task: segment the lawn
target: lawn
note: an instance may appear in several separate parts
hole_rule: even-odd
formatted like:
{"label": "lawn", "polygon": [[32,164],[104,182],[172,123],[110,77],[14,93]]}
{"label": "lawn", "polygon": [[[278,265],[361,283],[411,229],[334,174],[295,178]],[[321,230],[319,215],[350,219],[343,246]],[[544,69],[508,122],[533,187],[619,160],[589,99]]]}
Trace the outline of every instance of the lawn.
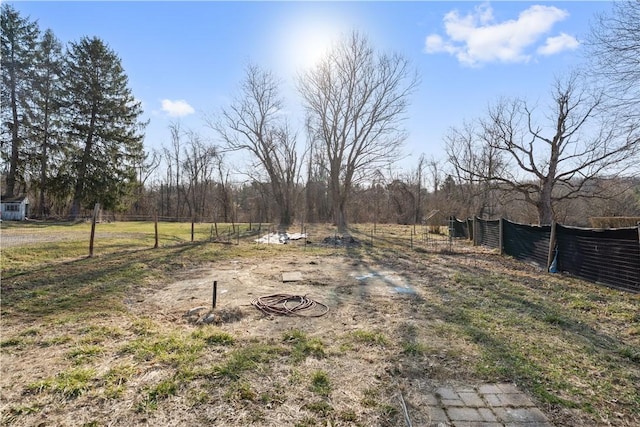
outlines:
{"label": "lawn", "polygon": [[[3,425],[167,425],[313,425],[392,426],[405,425],[398,396],[401,392],[415,425],[427,425],[429,414],[423,413],[422,395],[438,386],[512,382],[525,391],[556,426],[640,425],[640,297],[560,275],[551,275],[490,251],[424,233],[407,226],[356,225],[351,232],[360,245],[321,244],[325,237],[336,236],[336,230],[324,225],[308,225],[309,238],[284,245],[261,245],[252,241],[258,234],[242,223],[240,238],[221,237],[229,225],[220,226],[217,238],[211,224],[196,224],[191,242],[191,224],[160,223],[158,248],[154,249],[154,223],[98,223],[93,257],[87,257],[90,225],[2,224],[2,241],[23,240],[2,248],[1,407]],[[266,316],[250,304],[254,298],[279,291],[309,295],[329,306],[329,313],[319,318]],[[213,323],[198,323],[198,316],[184,316],[191,307],[211,307],[211,281],[218,280],[220,293]],[[302,282],[281,283],[284,271],[302,272]]]}

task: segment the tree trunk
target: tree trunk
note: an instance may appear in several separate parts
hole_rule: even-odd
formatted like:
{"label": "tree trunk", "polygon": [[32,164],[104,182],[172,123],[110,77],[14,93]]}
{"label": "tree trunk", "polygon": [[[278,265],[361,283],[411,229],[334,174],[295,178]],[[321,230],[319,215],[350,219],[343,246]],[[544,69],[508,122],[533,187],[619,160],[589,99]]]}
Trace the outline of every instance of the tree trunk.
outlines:
{"label": "tree trunk", "polygon": [[13,66],[11,69],[12,74],[11,97],[12,118],[13,122],[11,127],[12,139],[12,144],[10,162],[10,169],[7,178],[5,195],[8,197],[13,197],[14,195],[18,161],[19,149],[19,126],[17,106],[17,100],[15,82],[15,71]]}
{"label": "tree trunk", "polygon": [[48,136],[45,132],[43,147],[42,145],[43,150],[42,155],[40,177],[40,183],[39,206],[39,212],[40,216],[44,216],[47,214],[47,210],[45,207],[46,200],[45,197],[45,188],[47,184],[47,156],[48,140]]}
{"label": "tree trunk", "polygon": [[96,115],[94,106],[91,116],[89,128],[82,160],[78,168],[78,174],[75,187],[71,211],[71,219],[76,220],[80,214],[81,202],[84,195],[85,179],[87,166],[91,157],[91,153],[93,146],[93,138]]}
{"label": "tree trunk", "polygon": [[331,198],[334,221],[338,231],[342,233],[346,231],[346,199],[347,189],[341,185],[339,173],[340,173],[339,162],[333,159],[330,174],[330,186]]}
{"label": "tree trunk", "polygon": [[45,196],[45,191],[47,184],[47,167],[49,140],[49,103],[47,99],[45,103],[44,114],[44,131],[42,149],[41,162],[40,181],[39,212],[40,216],[44,216],[48,214],[47,210],[45,206],[46,201]]}
{"label": "tree trunk", "polygon": [[540,195],[540,199],[536,205],[538,213],[539,219],[539,225],[550,225],[553,221],[553,211],[552,206],[551,193],[552,187],[548,182],[544,182],[541,189]]}
{"label": "tree trunk", "polygon": [[346,201],[342,196],[341,199],[335,206],[334,204],[335,211],[334,216],[335,214],[335,220],[337,228],[340,233],[344,233],[347,231],[346,210]]}

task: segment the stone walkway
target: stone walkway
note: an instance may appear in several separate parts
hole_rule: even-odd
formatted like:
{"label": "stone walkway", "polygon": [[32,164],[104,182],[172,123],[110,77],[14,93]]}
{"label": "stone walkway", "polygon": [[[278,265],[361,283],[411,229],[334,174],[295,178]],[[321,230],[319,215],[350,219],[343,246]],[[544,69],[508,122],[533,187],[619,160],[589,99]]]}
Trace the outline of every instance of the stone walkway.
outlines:
{"label": "stone walkway", "polygon": [[545,415],[536,407],[529,397],[512,384],[503,383],[483,385],[477,388],[461,387],[441,387],[427,397],[431,419],[430,427],[553,427]]}

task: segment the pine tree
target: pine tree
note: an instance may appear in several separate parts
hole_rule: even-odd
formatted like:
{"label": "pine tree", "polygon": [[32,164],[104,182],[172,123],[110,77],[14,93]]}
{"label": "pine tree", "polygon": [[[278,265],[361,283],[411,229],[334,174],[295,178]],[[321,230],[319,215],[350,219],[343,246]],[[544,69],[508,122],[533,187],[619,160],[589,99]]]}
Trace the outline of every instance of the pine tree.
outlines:
{"label": "pine tree", "polygon": [[2,153],[4,159],[9,158],[9,170],[7,174],[6,187],[4,192],[6,196],[12,197],[16,191],[16,184],[24,181],[24,155],[22,150],[25,138],[25,131],[27,124],[26,104],[30,96],[33,70],[34,54],[39,32],[37,23],[21,16],[12,6],[5,3],[2,7],[1,14],[1,50],[2,86],[0,103],[1,107],[2,127]]}
{"label": "pine tree", "polygon": [[143,153],[142,145],[144,124],[138,120],[142,112],[141,103],[135,100],[128,85],[128,79],[122,67],[120,58],[100,38],[84,38],[76,43],[71,43],[67,55],[65,82],[66,99],[68,103],[65,126],[75,147],[75,183],[71,215],[73,219],[79,215],[81,207],[91,207],[98,201],[106,209],[119,209],[133,191],[136,177],[134,163]]}
{"label": "pine tree", "polygon": [[30,169],[33,174],[33,183],[39,192],[38,213],[44,215],[48,214],[48,201],[45,194],[50,193],[50,177],[52,168],[57,169],[61,166],[64,139],[62,134],[61,119],[63,57],[61,44],[51,30],[46,30],[36,49],[33,87],[31,101],[29,105],[29,142],[26,148],[30,154]]}

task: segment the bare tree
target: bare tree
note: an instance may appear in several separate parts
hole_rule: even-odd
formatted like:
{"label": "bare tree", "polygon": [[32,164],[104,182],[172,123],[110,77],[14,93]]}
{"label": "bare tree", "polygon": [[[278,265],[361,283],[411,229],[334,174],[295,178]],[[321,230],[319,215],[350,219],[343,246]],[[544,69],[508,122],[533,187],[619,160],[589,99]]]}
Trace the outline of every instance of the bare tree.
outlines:
{"label": "bare tree", "polygon": [[244,150],[252,154],[255,160],[249,174],[255,179],[254,171],[261,170],[266,174],[270,183],[270,187],[279,210],[279,221],[282,226],[290,225],[293,221],[296,192],[296,185],[299,179],[300,165],[296,148],[296,136],[289,127],[283,112],[284,103],[279,93],[279,82],[273,74],[254,65],[249,65],[246,70],[246,74],[241,86],[241,93],[228,108],[222,110],[221,119],[217,121],[209,120],[209,125],[218,133],[228,150],[235,151]]}
{"label": "bare tree", "polygon": [[416,204],[416,197],[412,190],[410,183],[400,179],[394,179],[387,187],[389,198],[390,208],[392,212],[396,223],[401,224],[410,224],[414,222],[415,218],[415,213],[414,209]]}
{"label": "bare tree", "polygon": [[[328,221],[331,217],[331,212],[330,201],[328,195],[328,172],[327,161],[325,151],[322,147],[321,141],[313,140],[308,141],[307,162],[307,180],[305,188],[305,218],[306,222]],[[313,135],[308,130],[307,135]]]}
{"label": "bare tree", "polygon": [[405,132],[399,127],[407,108],[409,96],[418,83],[417,76],[410,71],[408,60],[397,54],[388,55],[375,52],[366,37],[355,31],[339,43],[313,68],[302,75],[299,81],[299,90],[303,98],[308,120],[309,139],[320,141],[326,153],[329,170],[329,184],[334,220],[339,229],[345,231],[347,222],[346,211],[349,195],[353,184],[366,177],[366,173],[385,163],[397,160],[399,148],[405,138]]}
{"label": "bare tree", "polygon": [[148,211],[150,207],[147,203],[148,192],[146,190],[148,180],[153,175],[160,165],[161,161],[161,154],[156,150],[154,149],[150,152],[144,152],[133,161],[137,172],[137,196],[132,206],[134,214],[139,214],[144,210]]}
{"label": "bare tree", "polygon": [[554,218],[554,206],[560,201],[587,195],[585,191],[591,182],[604,176],[613,177],[627,172],[637,161],[637,155],[640,148],[639,142],[627,128],[617,127],[615,121],[605,120],[595,114],[603,102],[601,93],[591,94],[579,81],[577,74],[571,74],[566,81],[557,80],[552,94],[553,103],[547,116],[548,122],[546,127],[537,124],[533,109],[525,101],[502,99],[489,109],[487,116],[474,122],[469,128],[453,129],[447,141],[449,159],[456,169],[471,182],[485,183],[518,192],[527,203],[537,208],[539,224],[550,224]]}
{"label": "bare tree", "polygon": [[432,157],[428,160],[426,167],[427,166],[429,174],[429,180],[432,185],[434,195],[438,196],[437,195],[442,179],[442,175],[443,173],[441,169],[441,162],[436,159]]}
{"label": "bare tree", "polygon": [[219,154],[217,148],[211,144],[204,141],[198,133],[189,130],[186,135],[187,137],[187,144],[184,150],[182,167],[183,173],[185,200],[191,218],[194,219],[205,217],[206,204],[213,182],[213,174],[218,161]]}
{"label": "bare tree", "polygon": [[413,209],[414,214],[413,223],[415,225],[420,223],[422,218],[422,209],[423,197],[422,197],[424,173],[427,166],[427,160],[423,152],[420,156],[415,170],[413,179],[414,179],[413,185],[415,189],[415,201]]}
{"label": "bare tree", "polygon": [[606,83],[609,106],[618,107],[620,113],[635,123],[636,129],[640,120],[640,1],[636,0],[613,1],[611,12],[598,15],[596,20],[593,24],[587,42],[587,51],[590,61],[590,73],[597,81]]}
{"label": "bare tree", "polygon": [[216,210],[220,209],[220,211],[213,213],[216,218],[221,217],[224,222],[229,222],[232,213],[233,195],[233,187],[230,181],[230,176],[231,172],[228,166],[224,160],[224,155],[220,152],[216,159],[215,167],[218,177],[218,181],[216,185],[215,199],[216,203]]}
{"label": "bare tree", "polygon": [[[454,198],[457,203],[456,214],[460,213],[465,204],[467,213],[482,217],[486,216],[492,217],[495,211],[495,201],[493,195],[493,188],[498,184],[497,180],[492,180],[487,177],[502,176],[505,172],[505,166],[504,153],[493,144],[490,133],[486,133],[484,128],[488,126],[488,121],[464,122],[460,128],[451,128],[445,139],[447,146],[446,150],[450,161],[454,169],[448,183],[449,199]],[[504,109],[509,102],[503,99],[495,109]]]}
{"label": "bare tree", "polygon": [[182,163],[181,158],[183,132],[179,122],[173,122],[169,125],[169,129],[171,136],[171,147],[168,148],[163,146],[164,157],[167,163],[167,197],[166,201],[167,209],[167,214],[171,216],[172,184],[175,184],[175,191],[176,195],[174,216],[179,217],[181,209],[180,191],[181,179],[181,167]]}

